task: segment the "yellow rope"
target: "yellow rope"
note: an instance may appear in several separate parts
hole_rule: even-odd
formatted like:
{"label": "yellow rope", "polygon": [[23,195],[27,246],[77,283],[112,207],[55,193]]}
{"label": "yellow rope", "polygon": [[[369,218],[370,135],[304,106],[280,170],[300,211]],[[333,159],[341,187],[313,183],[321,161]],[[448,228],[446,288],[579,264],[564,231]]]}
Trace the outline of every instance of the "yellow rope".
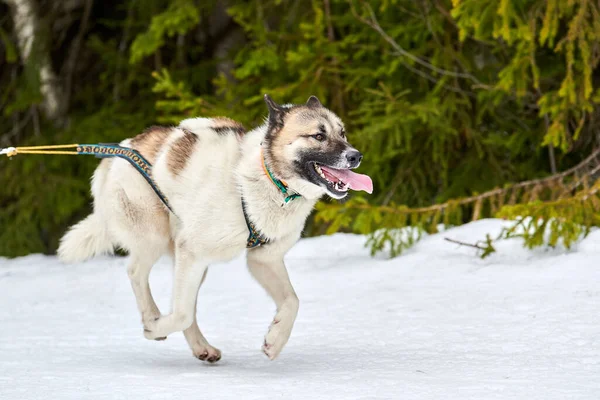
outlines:
{"label": "yellow rope", "polygon": [[44,150],[48,149],[69,148],[74,148],[80,145],[78,144],[66,144],[62,145],[51,145],[33,146],[19,147],[15,148],[20,152],[22,150]]}
{"label": "yellow rope", "polygon": [[4,154],[10,157],[14,156],[18,154],[54,154],[71,155],[75,155],[80,154],[76,151],[58,151],[52,149],[61,149],[76,148],[79,144],[67,144],[63,145],[53,145],[35,146],[15,147],[11,147],[4,149],[0,149],[0,155]]}
{"label": "yellow rope", "polygon": [[76,151],[53,151],[47,150],[49,151],[39,150],[22,150],[18,148],[17,147],[15,155],[18,154],[56,154],[71,155],[75,155],[80,154]]}

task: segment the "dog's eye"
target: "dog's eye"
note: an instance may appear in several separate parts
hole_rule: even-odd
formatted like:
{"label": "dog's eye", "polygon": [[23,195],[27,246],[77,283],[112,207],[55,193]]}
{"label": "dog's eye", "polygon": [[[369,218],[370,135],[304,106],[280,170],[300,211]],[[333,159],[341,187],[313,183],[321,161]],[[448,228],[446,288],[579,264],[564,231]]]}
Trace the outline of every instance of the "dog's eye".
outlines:
{"label": "dog's eye", "polygon": [[319,133],[315,135],[312,136],[317,140],[320,141],[324,141],[325,139],[325,135],[321,133]]}
{"label": "dog's eye", "polygon": [[345,130],[342,130],[341,133],[342,138],[345,138],[346,137],[346,133]]}

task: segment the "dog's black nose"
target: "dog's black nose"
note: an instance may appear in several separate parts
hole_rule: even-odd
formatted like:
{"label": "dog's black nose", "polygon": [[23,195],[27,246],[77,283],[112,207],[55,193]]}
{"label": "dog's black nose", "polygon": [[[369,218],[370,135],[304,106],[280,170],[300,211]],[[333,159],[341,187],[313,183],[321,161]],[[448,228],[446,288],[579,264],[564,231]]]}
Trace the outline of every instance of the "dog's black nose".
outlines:
{"label": "dog's black nose", "polygon": [[357,167],[360,163],[363,157],[362,153],[356,150],[351,150],[346,153],[346,158],[349,163],[351,168],[353,167]]}

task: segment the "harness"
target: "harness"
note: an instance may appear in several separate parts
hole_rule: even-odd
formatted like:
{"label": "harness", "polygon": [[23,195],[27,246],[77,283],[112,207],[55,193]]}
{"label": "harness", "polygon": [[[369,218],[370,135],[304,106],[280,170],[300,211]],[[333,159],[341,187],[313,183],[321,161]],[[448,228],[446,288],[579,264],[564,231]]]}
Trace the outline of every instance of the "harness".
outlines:
{"label": "harness", "polygon": [[165,206],[176,216],[166,197],[158,187],[153,178],[151,170],[152,165],[136,150],[120,146],[116,144],[85,144],[77,146],[77,153],[83,155],[94,155],[98,158],[105,158],[116,157],[121,158],[129,162],[142,175]]}
{"label": "harness", "polygon": [[244,217],[247,227],[249,231],[249,236],[247,240],[246,247],[250,249],[264,245],[269,243],[270,239],[261,233],[250,220],[246,208],[246,204],[242,196],[241,201],[242,209]]}
{"label": "harness", "polygon": [[[243,213],[247,227],[250,233],[248,238],[246,248],[255,248],[269,243],[270,239],[260,232],[251,221],[246,210],[246,204],[242,195],[241,200]],[[261,149],[262,166],[266,176],[268,176],[272,183],[286,196],[284,199],[284,205],[297,198],[301,197],[301,195],[296,193],[292,194],[288,194],[289,190],[287,183],[274,177],[267,165]]]}
{"label": "harness", "polygon": [[[99,158],[104,158],[117,157],[128,161],[144,178],[162,202],[173,215],[176,215],[166,197],[159,188],[152,176],[152,164],[147,160],[136,150],[115,144],[82,144],[60,145],[41,146],[0,148],[0,155],[6,155],[10,157],[20,154],[57,154],[80,155],[93,155]],[[246,210],[246,204],[242,195],[241,200],[242,209],[245,221],[249,231],[246,247],[250,249],[258,247],[269,243],[270,239],[261,233],[251,221]],[[261,151],[262,163],[265,173],[276,187],[286,196],[284,200],[286,204],[290,201],[302,196],[299,194],[288,194],[288,187],[285,182],[275,178],[267,166]],[[73,150],[62,150],[64,149],[75,149]]]}

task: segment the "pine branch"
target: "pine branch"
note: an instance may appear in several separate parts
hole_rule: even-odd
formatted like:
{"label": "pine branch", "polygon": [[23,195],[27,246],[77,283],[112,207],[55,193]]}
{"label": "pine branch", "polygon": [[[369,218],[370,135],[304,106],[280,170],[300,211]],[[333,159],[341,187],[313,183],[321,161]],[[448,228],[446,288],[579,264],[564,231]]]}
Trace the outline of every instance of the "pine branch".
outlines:
{"label": "pine branch", "polygon": [[[495,197],[505,196],[509,193],[518,189],[525,189],[535,187],[541,188],[550,184],[562,181],[568,177],[581,175],[586,176],[591,173],[597,173],[600,169],[600,147],[579,164],[563,172],[552,175],[547,177],[520,182],[503,188],[497,188],[478,195],[463,198],[455,199],[442,203],[430,206],[424,207],[411,208],[403,206],[374,206],[378,210],[386,213],[397,214],[419,214],[430,213],[436,211],[442,211],[447,208],[453,206],[462,206],[475,203]],[[351,208],[366,210],[373,209],[373,206],[366,204],[352,204]],[[577,182],[562,193],[574,190],[581,185],[583,178],[578,178]],[[594,163],[599,163],[594,168],[589,171],[586,170]]]}
{"label": "pine branch", "polygon": [[[397,53],[434,72],[444,76],[467,79],[472,81],[479,87],[488,89],[492,87],[484,84],[474,76],[472,74],[464,72],[456,72],[437,67],[421,58],[414,55],[406,50],[401,46],[390,36],[386,32],[380,25],[376,16],[371,6],[363,0],[361,0],[361,3],[369,15],[368,19],[359,15],[356,11],[352,0],[349,0],[351,7],[352,14],[360,21],[373,29],[387,42],[388,42]],[[427,75],[429,79],[437,82],[437,80],[429,75]],[[413,72],[417,72],[418,70],[412,68]],[[418,74],[422,74],[420,70]]]}
{"label": "pine branch", "polygon": [[[478,220],[483,214],[515,220],[514,226],[503,229],[499,237],[521,236],[529,248],[545,244],[555,246],[560,240],[567,248],[583,234],[587,233],[592,225],[600,224],[600,198],[600,181],[594,178],[600,170],[600,149],[597,149],[578,165],[563,172],[546,177],[522,182],[476,195],[426,207],[412,208],[401,205],[389,205],[373,206],[358,198],[343,205],[319,205],[317,219],[332,223],[327,231],[335,231],[349,226],[356,232],[370,235],[367,243],[371,248],[372,253],[389,249],[392,256],[399,254],[420,239],[422,232],[436,233],[438,224],[459,225],[465,222],[464,214],[466,207],[471,207],[471,220]],[[487,257],[495,251],[489,234],[485,240],[469,246],[482,251],[481,258]],[[590,188],[589,181],[596,182]],[[450,239],[445,240],[467,245]],[[565,179],[573,184],[564,184]],[[509,194],[508,205],[504,205]],[[574,192],[582,186],[581,190]]]}

